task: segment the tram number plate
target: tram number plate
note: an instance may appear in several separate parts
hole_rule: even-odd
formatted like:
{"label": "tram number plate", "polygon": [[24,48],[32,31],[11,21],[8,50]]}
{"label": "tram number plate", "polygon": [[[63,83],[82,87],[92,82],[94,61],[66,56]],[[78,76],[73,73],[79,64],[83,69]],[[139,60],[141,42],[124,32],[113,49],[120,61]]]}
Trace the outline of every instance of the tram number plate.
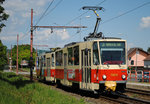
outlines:
{"label": "tram number plate", "polygon": [[111,76],[116,77],[114,76],[118,76],[118,74],[111,74]]}

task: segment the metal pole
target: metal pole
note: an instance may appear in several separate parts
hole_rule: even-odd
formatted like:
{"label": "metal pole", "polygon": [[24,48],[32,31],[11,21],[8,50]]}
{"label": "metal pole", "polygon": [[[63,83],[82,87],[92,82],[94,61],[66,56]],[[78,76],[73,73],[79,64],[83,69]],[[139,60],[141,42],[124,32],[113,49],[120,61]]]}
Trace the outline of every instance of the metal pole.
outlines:
{"label": "metal pole", "polygon": [[17,58],[16,71],[17,76],[18,74],[18,45],[19,35],[17,35]]}
{"label": "metal pole", "polygon": [[33,53],[33,48],[32,50],[33,46],[33,9],[31,9],[31,34],[30,47],[30,57],[32,57]]}
{"label": "metal pole", "polygon": [[11,58],[10,62],[11,60],[10,65],[10,70],[12,70],[12,44],[11,46]]}
{"label": "metal pole", "polygon": [[31,31],[30,44],[30,81],[32,81],[33,77],[33,72],[32,68],[33,62],[33,9],[31,9]]}
{"label": "metal pole", "polygon": [[137,71],[137,60],[138,48],[136,50],[136,66],[135,70]]}
{"label": "metal pole", "polygon": [[7,54],[8,64],[10,68],[9,56],[9,51],[7,51]]}
{"label": "metal pole", "polygon": [[37,46],[36,49],[36,54],[35,63],[35,67],[36,69],[35,70],[37,71],[37,62],[36,64],[37,60]]}

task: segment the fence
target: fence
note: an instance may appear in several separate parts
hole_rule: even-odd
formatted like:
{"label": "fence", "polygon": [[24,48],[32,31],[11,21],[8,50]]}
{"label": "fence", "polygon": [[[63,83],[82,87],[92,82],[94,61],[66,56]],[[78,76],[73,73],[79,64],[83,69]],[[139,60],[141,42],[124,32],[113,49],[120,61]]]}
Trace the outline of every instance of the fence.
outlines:
{"label": "fence", "polygon": [[128,81],[132,81],[141,82],[149,82],[150,84],[150,71],[139,71],[133,70],[129,72],[128,75]]}

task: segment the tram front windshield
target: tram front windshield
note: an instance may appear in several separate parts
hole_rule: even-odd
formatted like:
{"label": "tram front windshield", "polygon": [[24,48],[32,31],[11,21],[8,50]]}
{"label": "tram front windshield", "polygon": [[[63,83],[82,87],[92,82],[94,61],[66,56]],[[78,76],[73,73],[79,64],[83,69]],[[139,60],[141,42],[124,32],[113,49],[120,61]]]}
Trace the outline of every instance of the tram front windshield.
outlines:
{"label": "tram front windshield", "polygon": [[115,64],[124,65],[126,61],[125,60],[125,42],[99,42],[100,46],[99,44],[100,48],[100,52],[101,62],[103,65],[107,65],[111,64],[113,65]]}

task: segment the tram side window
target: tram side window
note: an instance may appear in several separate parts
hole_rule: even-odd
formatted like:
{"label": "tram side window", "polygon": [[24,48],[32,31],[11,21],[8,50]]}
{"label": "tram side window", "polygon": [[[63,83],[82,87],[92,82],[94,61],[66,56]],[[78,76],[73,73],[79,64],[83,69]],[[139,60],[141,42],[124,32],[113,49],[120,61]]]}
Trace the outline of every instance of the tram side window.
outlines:
{"label": "tram side window", "polygon": [[76,46],[73,48],[74,52],[74,65],[79,65],[79,46]]}
{"label": "tram side window", "polygon": [[63,65],[62,60],[62,51],[58,51],[60,52],[56,52],[56,66],[62,66]]}
{"label": "tram side window", "polygon": [[47,66],[46,65],[46,58],[44,54],[43,61],[43,67]]}
{"label": "tram side window", "polygon": [[52,54],[52,59],[51,57],[52,61],[51,60],[52,63],[52,67],[54,67],[54,54]]}
{"label": "tram side window", "polygon": [[47,58],[47,67],[50,67],[50,58]]}
{"label": "tram side window", "polygon": [[97,42],[94,42],[93,45],[93,63],[94,65],[98,65],[99,64],[99,60],[98,49]]}
{"label": "tram side window", "polygon": [[68,48],[68,65],[73,65],[73,52],[72,48]]}

